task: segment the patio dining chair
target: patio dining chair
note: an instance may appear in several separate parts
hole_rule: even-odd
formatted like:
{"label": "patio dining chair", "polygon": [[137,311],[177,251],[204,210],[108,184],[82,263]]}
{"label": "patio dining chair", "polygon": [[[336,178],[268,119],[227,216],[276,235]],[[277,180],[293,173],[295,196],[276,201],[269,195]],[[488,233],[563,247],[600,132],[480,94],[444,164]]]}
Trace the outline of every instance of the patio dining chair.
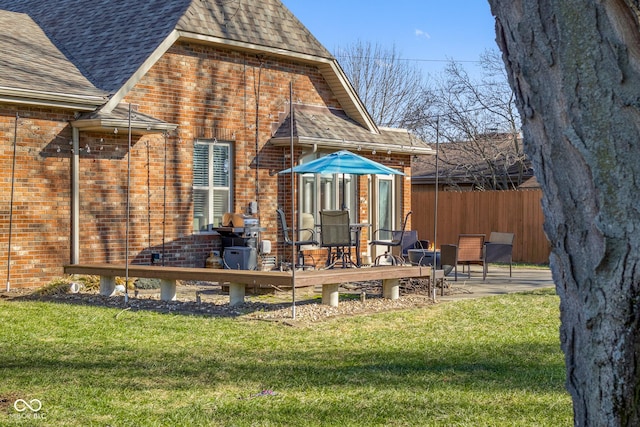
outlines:
{"label": "patio dining chair", "polygon": [[405,230],[402,236],[399,235],[400,232],[396,231],[393,232],[394,238],[401,238],[403,243],[399,246],[400,254],[406,262],[408,259],[409,255],[408,251],[411,249],[421,248],[422,245],[418,238],[418,232],[415,230]]}
{"label": "patio dining chair", "polygon": [[[306,255],[310,257],[312,262],[308,265],[305,261],[305,255],[302,249],[303,246],[308,246],[312,245],[316,246],[319,244],[315,237],[315,230],[312,228],[301,228],[297,230],[287,226],[286,219],[283,209],[276,209],[277,214],[283,234],[284,242],[287,246],[295,246],[297,253],[297,258],[294,265],[292,262],[294,268],[310,269],[315,268],[315,261],[311,255]],[[289,233],[290,233],[298,238],[294,242]]]}
{"label": "patio dining chair", "polygon": [[324,210],[320,212],[320,247],[326,247],[328,251],[327,256],[326,268],[332,268],[339,264],[344,268],[349,267],[355,267],[356,265],[351,258],[351,248],[353,244],[351,236],[351,229],[349,219],[349,211],[345,210]]}
{"label": "patio dining chair", "polygon": [[[373,235],[373,239],[369,244],[372,246],[386,246],[385,252],[375,258],[374,265],[380,265],[380,261],[384,258],[393,265],[405,265],[405,259],[403,256],[404,246],[405,239],[410,237],[406,234],[406,228],[409,217],[412,213],[410,210],[406,215],[403,222],[401,230],[377,229]],[[392,253],[392,248],[399,248],[399,254],[396,255]],[[385,234],[391,236],[390,240],[382,238],[380,237]],[[412,245],[417,241],[417,233],[416,238]]]}

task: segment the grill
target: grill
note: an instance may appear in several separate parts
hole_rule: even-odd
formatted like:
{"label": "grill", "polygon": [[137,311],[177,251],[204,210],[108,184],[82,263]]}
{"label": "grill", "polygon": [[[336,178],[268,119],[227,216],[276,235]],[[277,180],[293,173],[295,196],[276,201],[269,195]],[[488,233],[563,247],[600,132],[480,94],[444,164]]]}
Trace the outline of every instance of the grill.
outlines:
{"label": "grill", "polygon": [[253,270],[257,268],[257,246],[262,229],[259,224],[258,219],[254,218],[243,218],[242,222],[244,226],[236,227],[232,225],[214,228],[221,236],[222,244],[222,255],[224,262],[224,267],[230,269]]}

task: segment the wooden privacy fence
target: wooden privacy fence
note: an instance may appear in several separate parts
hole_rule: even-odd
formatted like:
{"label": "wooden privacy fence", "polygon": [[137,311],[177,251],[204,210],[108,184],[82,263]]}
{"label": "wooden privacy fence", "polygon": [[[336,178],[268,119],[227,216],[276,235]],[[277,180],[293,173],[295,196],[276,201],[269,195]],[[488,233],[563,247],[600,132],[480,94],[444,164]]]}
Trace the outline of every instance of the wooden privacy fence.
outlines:
{"label": "wooden privacy fence", "polygon": [[[513,256],[514,262],[542,264],[549,262],[550,245],[543,231],[544,218],[541,205],[542,191],[536,190],[461,192],[439,191],[438,196],[438,213],[437,246],[449,243],[456,243],[459,234],[486,234],[488,240],[491,231],[515,233]],[[434,212],[435,196],[433,188],[421,185],[412,185],[412,229],[418,231],[419,238],[433,241],[434,233]]]}

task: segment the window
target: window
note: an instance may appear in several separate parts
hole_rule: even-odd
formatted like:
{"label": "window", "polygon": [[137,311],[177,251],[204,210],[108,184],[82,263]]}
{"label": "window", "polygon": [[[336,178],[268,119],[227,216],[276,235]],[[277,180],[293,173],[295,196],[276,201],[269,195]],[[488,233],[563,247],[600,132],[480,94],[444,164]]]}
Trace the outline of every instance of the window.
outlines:
{"label": "window", "polygon": [[[394,181],[392,176],[379,176],[375,178],[376,186],[377,203],[375,204],[376,208],[377,228],[380,229],[391,230],[395,229],[394,206],[393,202],[395,197],[393,182]],[[379,232],[381,233],[376,237],[381,240],[392,240],[392,232]]]}
{"label": "window", "polygon": [[232,175],[231,167],[233,163],[231,158],[232,146],[230,142],[210,141],[197,141],[194,147],[193,176],[193,196],[194,212],[193,223],[194,231],[210,231],[221,224],[223,214],[229,211],[232,204],[231,179]]}

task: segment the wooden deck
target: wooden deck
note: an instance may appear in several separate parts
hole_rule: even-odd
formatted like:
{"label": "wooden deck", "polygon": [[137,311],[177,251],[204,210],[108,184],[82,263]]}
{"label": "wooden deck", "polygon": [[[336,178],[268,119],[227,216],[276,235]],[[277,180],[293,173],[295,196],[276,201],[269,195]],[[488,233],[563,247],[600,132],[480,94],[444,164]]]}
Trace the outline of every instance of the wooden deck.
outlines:
{"label": "wooden deck", "polygon": [[222,283],[229,283],[230,304],[235,305],[244,302],[246,285],[273,285],[281,287],[299,287],[322,286],[322,303],[334,306],[338,305],[340,283],[383,280],[383,297],[396,300],[399,296],[399,278],[428,278],[431,273],[431,268],[422,266],[384,266],[354,269],[340,269],[296,271],[295,276],[289,271],[262,271],[197,268],[137,265],[109,264],[74,264],[64,266],[64,273],[70,274],[100,275],[100,294],[109,296],[115,293],[115,278],[127,276],[137,278],[155,278],[161,280],[161,300],[172,300],[176,298],[176,280],[192,280]]}

